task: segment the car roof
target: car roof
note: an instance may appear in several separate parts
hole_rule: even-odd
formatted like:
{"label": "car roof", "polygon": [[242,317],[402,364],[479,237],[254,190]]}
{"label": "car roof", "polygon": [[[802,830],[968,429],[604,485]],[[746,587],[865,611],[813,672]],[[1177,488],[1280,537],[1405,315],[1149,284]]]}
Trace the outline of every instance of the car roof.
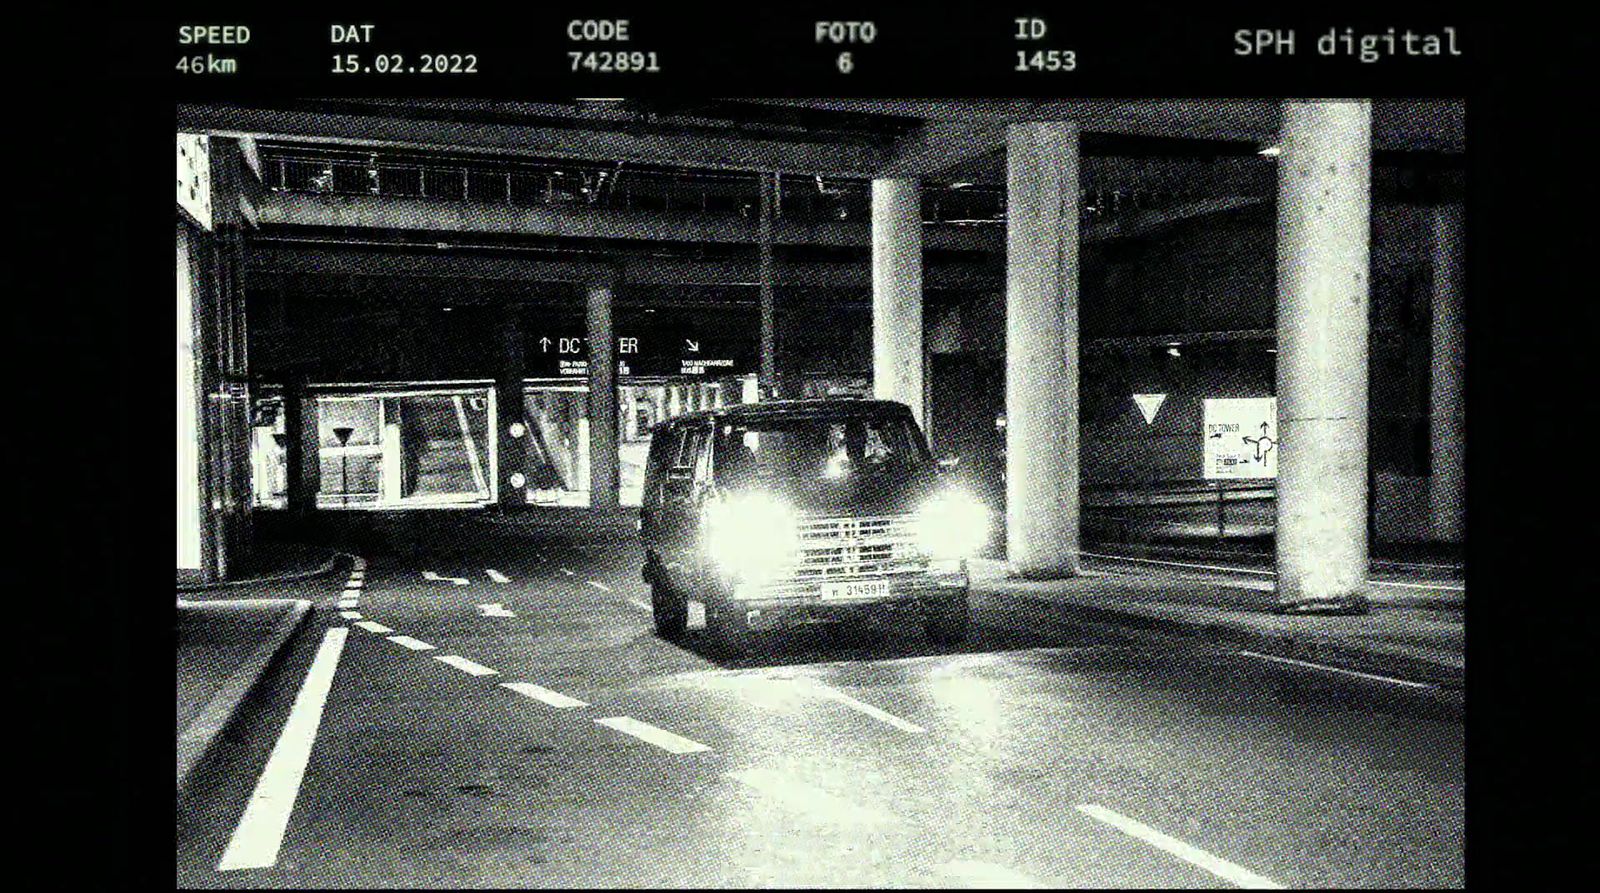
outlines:
{"label": "car roof", "polygon": [[906,404],[895,401],[859,398],[835,398],[827,398],[772,401],[732,405],[683,414],[659,423],[653,430],[658,431],[672,427],[698,423],[728,421],[748,421],[787,418],[807,418],[876,415],[910,415],[910,409]]}

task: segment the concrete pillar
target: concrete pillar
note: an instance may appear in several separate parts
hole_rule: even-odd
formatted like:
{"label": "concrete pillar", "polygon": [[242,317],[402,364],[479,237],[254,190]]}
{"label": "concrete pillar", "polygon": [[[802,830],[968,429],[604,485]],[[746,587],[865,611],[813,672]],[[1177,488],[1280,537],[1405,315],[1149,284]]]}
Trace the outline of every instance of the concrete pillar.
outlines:
{"label": "concrete pillar", "polygon": [[919,424],[923,423],[923,342],[922,231],[920,184],[914,179],[873,179],[871,186],[871,237],[873,393],[876,398],[899,401],[908,405]]}
{"label": "concrete pillar", "polygon": [[1429,505],[1433,540],[1458,544],[1464,539],[1464,503],[1465,497],[1463,389],[1465,331],[1462,316],[1462,205],[1446,204],[1433,209],[1430,217],[1431,285],[1430,448]]}
{"label": "concrete pillar", "polygon": [[525,347],[520,304],[506,301],[500,309],[499,358],[495,379],[497,458],[499,487],[498,502],[501,509],[526,507],[528,430],[522,388],[525,365]]}
{"label": "concrete pillar", "polygon": [[[307,406],[308,400],[303,377],[293,377],[284,383],[283,392],[286,486],[286,508],[293,515],[305,515],[313,509],[318,470],[305,460],[309,457],[315,462],[317,445],[316,440],[315,409]],[[309,413],[311,420],[310,429],[311,437],[307,437],[307,417]]]}
{"label": "concrete pillar", "polygon": [[590,506],[596,508],[616,508],[619,504],[618,485],[619,477],[616,343],[613,322],[613,310],[617,280],[614,274],[593,279],[586,284],[589,406]]}
{"label": "concrete pillar", "polygon": [[1079,437],[1078,380],[1079,130],[1070,121],[1010,124],[1007,134],[1006,386],[1006,519],[1007,557],[1013,574],[1035,577],[1068,576],[1077,574],[1079,526],[1078,452]]}
{"label": "concrete pillar", "polygon": [[759,304],[760,332],[760,393],[769,399],[777,395],[775,289],[772,235],[777,174],[763,172],[758,175],[759,205],[758,228]]}
{"label": "concrete pillar", "polygon": [[1288,612],[1361,612],[1367,609],[1368,533],[1367,521],[1370,138],[1371,106],[1365,101],[1294,101],[1285,103],[1278,160],[1277,307],[1276,389],[1279,454],[1276,493],[1276,555],[1278,608]]}

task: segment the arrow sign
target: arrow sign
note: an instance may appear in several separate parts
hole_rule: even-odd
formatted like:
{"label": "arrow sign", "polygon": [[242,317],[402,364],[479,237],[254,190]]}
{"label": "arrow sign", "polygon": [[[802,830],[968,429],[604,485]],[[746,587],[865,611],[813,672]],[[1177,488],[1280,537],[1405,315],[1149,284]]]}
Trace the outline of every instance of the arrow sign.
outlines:
{"label": "arrow sign", "polygon": [[686,338],[685,343],[686,349],[690,352],[700,352],[700,343]]}
{"label": "arrow sign", "polygon": [[514,613],[504,609],[501,603],[494,603],[492,604],[481,604],[477,606],[481,616],[490,617],[516,617]]}
{"label": "arrow sign", "polygon": [[548,352],[548,348],[551,343],[551,339],[547,337],[541,337],[540,341],[542,352]]}
{"label": "arrow sign", "polygon": [[462,586],[469,585],[469,580],[464,578],[450,577],[442,576],[433,571],[424,571],[422,575],[425,580],[437,582],[448,582]]}
{"label": "arrow sign", "polygon": [[1147,424],[1153,423],[1154,418],[1166,397],[1165,393],[1159,394],[1133,394],[1132,397],[1142,414]]}

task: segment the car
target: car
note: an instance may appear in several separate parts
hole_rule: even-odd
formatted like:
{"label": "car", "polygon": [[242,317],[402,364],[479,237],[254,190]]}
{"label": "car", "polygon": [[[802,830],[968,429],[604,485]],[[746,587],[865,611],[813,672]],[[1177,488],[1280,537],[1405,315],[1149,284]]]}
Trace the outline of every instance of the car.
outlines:
{"label": "car", "polygon": [[970,614],[967,560],[986,546],[990,525],[988,508],[942,473],[950,463],[935,461],[908,406],[887,400],[831,398],[743,404],[680,415],[654,427],[645,470],[639,525],[644,556],[642,575],[649,586],[657,634],[672,640],[685,634],[690,601],[704,605],[707,633],[732,651],[743,650],[757,631],[895,610],[920,614],[928,639],[948,646],[966,638]]}

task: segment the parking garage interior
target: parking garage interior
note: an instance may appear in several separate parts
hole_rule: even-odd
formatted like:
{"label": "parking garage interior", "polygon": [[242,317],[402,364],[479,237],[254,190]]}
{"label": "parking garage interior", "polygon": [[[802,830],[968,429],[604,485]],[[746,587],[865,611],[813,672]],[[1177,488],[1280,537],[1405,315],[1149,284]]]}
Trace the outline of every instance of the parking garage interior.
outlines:
{"label": "parking garage interior", "polygon": [[[248,550],[253,528],[332,512],[604,510],[635,505],[650,426],[676,414],[735,402],[848,394],[892,396],[913,405],[937,454],[959,458],[962,478],[1005,516],[1007,482],[1077,490],[1070,523],[1091,540],[1271,538],[1283,481],[1216,483],[1202,477],[1198,444],[1205,399],[1274,395],[1280,383],[1285,183],[1285,103],[1059,103],[1021,110],[1002,103],[807,101],[504,103],[348,101],[271,106],[179,106],[179,572],[203,579],[223,579]],[[1377,542],[1460,543],[1460,250],[1463,141],[1459,103],[1382,101],[1359,106],[1370,137],[1351,162],[1365,170],[1370,226],[1357,235],[1371,262],[1363,329],[1362,536]],[[1023,393],[1061,411],[1036,423],[1078,437],[1069,461],[1034,471],[1015,444]],[[1022,229],[1037,222],[1051,252],[1070,242],[1077,262],[1030,284]],[[1028,329],[1019,296],[1036,292],[1065,309],[1063,326]],[[1067,572],[1075,530],[1044,526],[1044,568]],[[1028,135],[1022,113],[1058,126]],[[1036,523],[1011,511],[1005,535]],[[1014,209],[1046,195],[1055,207]]]}

